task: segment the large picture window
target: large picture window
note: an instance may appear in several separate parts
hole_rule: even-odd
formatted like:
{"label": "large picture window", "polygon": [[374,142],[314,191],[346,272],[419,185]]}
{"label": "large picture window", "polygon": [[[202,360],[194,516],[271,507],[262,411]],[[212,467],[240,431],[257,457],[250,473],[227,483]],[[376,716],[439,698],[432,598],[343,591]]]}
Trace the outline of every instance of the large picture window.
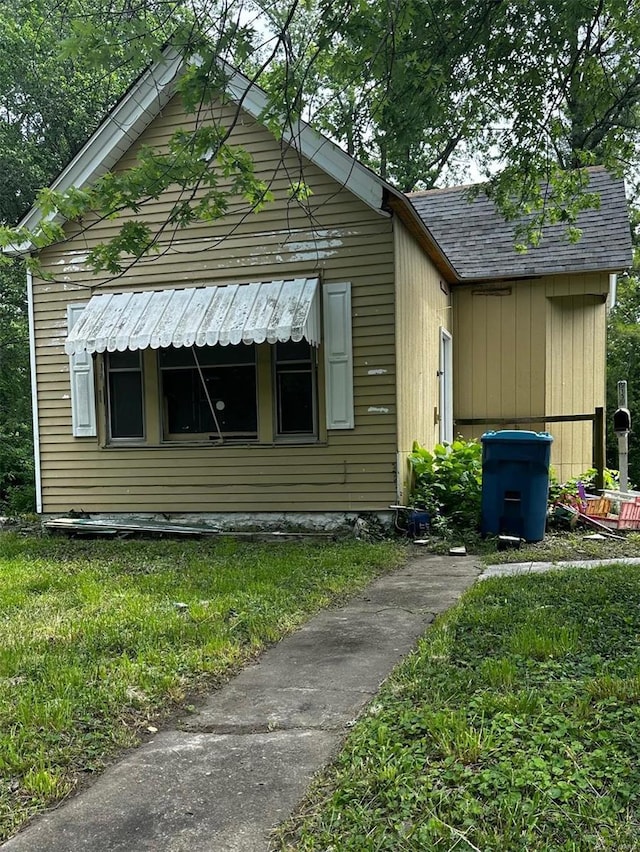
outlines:
{"label": "large picture window", "polygon": [[106,361],[107,379],[107,396],[109,431],[110,438],[114,440],[125,439],[131,440],[144,438],[143,376],[140,352],[125,351],[108,354]]}
{"label": "large picture window", "polygon": [[161,349],[158,356],[163,414],[163,437],[167,440],[177,440],[197,436],[218,437],[257,438],[256,354],[254,345],[235,345],[191,348]]}
{"label": "large picture window", "polygon": [[[105,362],[108,440],[115,443],[157,441],[259,440],[312,440],[318,438],[317,349],[304,341],[265,344],[261,350],[254,344],[202,347],[162,348],[155,352],[125,351],[105,355]],[[270,439],[268,423],[259,426],[259,412],[262,406],[263,414],[272,410],[273,420]],[[150,424],[148,436],[145,421]]]}
{"label": "large picture window", "polygon": [[267,444],[279,441],[310,442],[322,439],[334,430],[354,429],[354,417],[351,288],[349,281],[322,284],[317,277],[166,289],[97,293],[86,303],[67,306],[68,332],[64,347],[69,359],[72,435],[79,438],[97,437],[103,445],[128,443],[158,447],[162,442],[223,440],[253,441]]}

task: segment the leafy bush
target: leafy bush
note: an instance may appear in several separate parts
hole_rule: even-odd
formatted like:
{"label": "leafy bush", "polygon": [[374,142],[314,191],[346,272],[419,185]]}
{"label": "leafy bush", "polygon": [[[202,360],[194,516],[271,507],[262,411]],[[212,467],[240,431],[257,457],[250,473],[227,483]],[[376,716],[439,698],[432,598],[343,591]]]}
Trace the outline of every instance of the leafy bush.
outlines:
{"label": "leafy bush", "polygon": [[22,428],[15,426],[11,429],[5,428],[0,423],[0,509],[12,513],[21,513],[21,511],[33,511],[33,500],[29,497],[17,499],[20,505],[24,502],[25,508],[19,510],[18,504],[12,505],[12,494],[14,499],[18,493],[25,489],[27,493],[32,493],[34,489],[34,474],[33,451],[30,431],[26,426]]}
{"label": "leafy bush", "polygon": [[33,514],[36,509],[36,501],[35,488],[33,484],[27,483],[20,486],[12,487],[8,488],[6,493],[4,502],[2,506],[4,512],[11,517],[21,516]]}
{"label": "leafy bush", "polygon": [[438,519],[445,518],[451,528],[470,530],[477,528],[480,522],[481,504],[482,448],[478,441],[455,440],[452,444],[437,444],[432,453],[415,442],[409,457],[414,477],[414,486],[412,490],[411,505],[427,509],[432,514],[432,524],[438,525]]}

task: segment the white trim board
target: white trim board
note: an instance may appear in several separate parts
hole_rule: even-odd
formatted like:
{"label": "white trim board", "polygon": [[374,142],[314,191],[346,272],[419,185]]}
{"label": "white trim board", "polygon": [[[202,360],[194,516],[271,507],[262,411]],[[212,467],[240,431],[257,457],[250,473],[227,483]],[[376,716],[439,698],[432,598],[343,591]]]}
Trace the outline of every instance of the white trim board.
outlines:
{"label": "white trim board", "polygon": [[[63,192],[73,187],[85,187],[114,166],[150,123],[158,116],[175,92],[177,82],[185,68],[184,58],[173,48],[166,48],[161,59],[150,66],[133,85],[74,158],[51,185],[52,189]],[[380,215],[388,217],[392,214],[383,207],[385,190],[401,195],[383,180],[305,122],[300,121],[294,131],[284,132],[285,141],[341,185],[345,187]],[[256,119],[260,118],[269,103],[265,92],[240,72],[223,63],[228,78],[227,95]],[[18,225],[33,231],[42,219],[41,210],[34,205]],[[4,249],[8,254],[23,254],[34,248],[29,243]],[[48,221],[63,221],[61,216],[47,216]]]}
{"label": "white trim board", "polygon": [[28,311],[28,325],[30,352],[30,368],[32,409],[34,456],[35,492],[37,513],[42,513],[42,485],[40,451],[38,399],[37,387],[35,333],[35,325],[33,291],[33,275],[28,269],[26,275]]}
{"label": "white trim board", "polygon": [[[168,102],[175,91],[175,84],[182,70],[183,59],[173,48],[164,52],[162,60],[152,65],[136,82],[51,185],[52,189],[63,192],[73,187],[85,187],[110,169],[124,154]],[[42,219],[41,210],[34,205],[17,226],[33,230]],[[23,253],[33,247],[23,244],[6,253]],[[62,221],[62,216],[47,216],[48,221]]]}

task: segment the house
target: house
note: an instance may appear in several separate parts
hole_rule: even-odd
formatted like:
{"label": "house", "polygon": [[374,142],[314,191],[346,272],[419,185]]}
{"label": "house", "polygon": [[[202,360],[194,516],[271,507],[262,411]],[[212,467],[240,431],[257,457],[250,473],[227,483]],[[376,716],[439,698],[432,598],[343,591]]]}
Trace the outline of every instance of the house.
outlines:
{"label": "house", "polygon": [[[604,399],[604,304],[611,274],[630,264],[629,239],[617,233],[606,267],[531,272],[506,264],[508,252],[478,279],[477,265],[465,266],[464,258],[480,250],[470,242],[472,213],[454,192],[452,215],[437,192],[407,198],[305,124],[279,141],[258,121],[266,102],[262,91],[234,72],[228,82],[229,100],[209,106],[209,118],[233,126],[232,141],[253,153],[257,173],[270,185],[275,199],[256,214],[240,201],[221,219],[159,234],[158,252],[133,264],[120,275],[95,274],[86,267],[87,252],[135,214],[91,224],[66,222],[66,239],[39,252],[45,278],[28,277],[38,509],[47,516],[77,510],[107,516],[167,514],[228,522],[302,520],[309,525],[367,512],[379,513],[408,496],[408,456],[414,439],[427,446],[454,436],[454,418],[590,410]],[[130,167],[143,145],[162,149],[172,131],[193,125],[174,92],[183,65],[172,52],[142,75],[53,185],[59,189],[86,185],[105,171]],[[137,215],[155,227],[164,222],[177,197],[170,191],[143,204]],[[622,186],[616,181],[610,204],[622,221],[626,211]],[[291,183],[302,178],[309,191],[302,200],[291,196]],[[42,214],[34,207],[21,224],[35,228]],[[592,355],[591,379],[576,383],[567,376],[584,373]],[[555,460],[562,469],[577,464],[578,454]],[[592,449],[584,444],[579,466],[589,466]],[[607,198],[600,217],[612,215]]]}
{"label": "house", "polygon": [[[602,167],[589,170],[589,191],[600,195],[600,208],[583,211],[578,220],[582,239],[573,243],[568,240],[564,223],[546,226],[541,244],[520,255],[514,249],[514,224],[501,217],[490,200],[482,193],[470,202],[467,186],[411,194],[411,200],[455,270],[457,283],[452,288],[452,331],[454,342],[453,388],[456,434],[476,438],[489,429],[510,428],[514,420],[520,428],[545,429],[553,434],[552,464],[561,482],[592,467],[593,423],[587,420],[557,422],[561,417],[593,415],[596,408],[604,408],[606,385],[606,317],[608,297],[616,275],[632,263],[630,228],[623,181],[614,179]],[[527,417],[555,419],[544,421],[525,422]]]}

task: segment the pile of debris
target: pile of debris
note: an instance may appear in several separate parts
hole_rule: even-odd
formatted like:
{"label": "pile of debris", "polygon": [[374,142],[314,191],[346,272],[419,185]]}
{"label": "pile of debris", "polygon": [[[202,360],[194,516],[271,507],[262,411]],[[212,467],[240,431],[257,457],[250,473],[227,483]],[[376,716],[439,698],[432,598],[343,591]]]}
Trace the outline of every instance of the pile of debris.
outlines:
{"label": "pile of debris", "polygon": [[580,522],[613,537],[619,537],[619,532],[640,530],[640,492],[631,491],[625,492],[605,491],[600,495],[591,495],[586,493],[581,483],[578,483],[578,494],[558,501],[553,508],[553,516],[567,520],[572,528]]}
{"label": "pile of debris", "polygon": [[604,526],[605,528],[613,530],[640,530],[640,492],[624,492],[605,491],[602,496],[594,497],[586,497],[581,515]]}

